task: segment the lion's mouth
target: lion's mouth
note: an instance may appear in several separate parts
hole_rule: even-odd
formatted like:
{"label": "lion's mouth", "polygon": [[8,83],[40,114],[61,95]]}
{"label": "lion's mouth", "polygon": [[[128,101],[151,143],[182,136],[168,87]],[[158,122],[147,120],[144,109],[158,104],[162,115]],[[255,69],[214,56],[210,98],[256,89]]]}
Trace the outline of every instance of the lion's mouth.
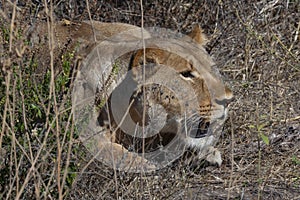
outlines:
{"label": "lion's mouth", "polygon": [[205,120],[202,118],[199,120],[198,127],[195,127],[191,128],[189,135],[189,137],[194,138],[201,138],[205,137],[209,135],[209,132],[210,122]]}

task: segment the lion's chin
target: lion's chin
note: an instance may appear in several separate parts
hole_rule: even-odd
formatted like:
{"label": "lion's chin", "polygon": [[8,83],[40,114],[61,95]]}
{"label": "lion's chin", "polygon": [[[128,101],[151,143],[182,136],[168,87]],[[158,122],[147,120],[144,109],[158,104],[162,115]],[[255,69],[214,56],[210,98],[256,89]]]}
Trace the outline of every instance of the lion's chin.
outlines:
{"label": "lion's chin", "polygon": [[186,145],[187,143],[188,147],[195,149],[198,153],[198,159],[201,160],[205,160],[211,165],[216,165],[220,167],[222,163],[222,160],[220,151],[216,148],[213,147],[217,140],[217,138],[212,135],[209,136],[201,138],[196,138],[186,137],[185,139]]}
{"label": "lion's chin", "polygon": [[188,136],[184,138],[185,144],[189,147],[194,148],[200,151],[203,149],[204,149],[209,146],[213,146],[217,139],[217,137],[216,139],[213,135],[209,135],[211,136],[208,136],[200,138],[196,138],[188,137]]}

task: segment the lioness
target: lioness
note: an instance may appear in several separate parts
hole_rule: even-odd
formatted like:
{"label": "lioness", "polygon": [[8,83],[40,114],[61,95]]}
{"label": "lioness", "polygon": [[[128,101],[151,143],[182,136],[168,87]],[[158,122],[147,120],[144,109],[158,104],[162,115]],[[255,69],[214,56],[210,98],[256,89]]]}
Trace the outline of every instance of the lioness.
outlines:
{"label": "lioness", "polygon": [[[213,62],[203,47],[207,40],[200,27],[196,25],[188,36],[180,36],[178,44],[164,46],[165,38],[160,38],[153,40],[152,31],[143,31],[138,27],[132,25],[117,23],[105,23],[92,21],[77,23],[58,23],[54,25],[55,52],[60,52],[72,49],[76,53],[78,71],[77,76],[78,83],[73,89],[73,104],[75,121],[82,122],[83,118],[88,120],[87,127],[81,129],[81,138],[85,145],[100,159],[116,168],[135,171],[146,170],[154,170],[175,160],[186,147],[195,149],[198,153],[200,159],[205,159],[213,164],[220,165],[222,161],[220,152],[213,147],[217,141],[224,121],[226,117],[228,103],[233,97],[231,90],[222,83],[221,79],[213,68]],[[134,42],[142,44],[144,40],[152,41],[148,44],[133,48],[116,59],[112,57],[108,67],[103,67],[108,62],[101,62],[124,47],[129,46]],[[95,108],[92,114],[86,118],[85,105],[91,103],[90,98]],[[46,25],[38,27],[34,34],[38,35],[46,31]],[[94,89],[88,90],[86,85]],[[128,88],[133,84],[135,88]],[[90,99],[84,102],[84,98]],[[176,152],[173,157],[172,151]]]}

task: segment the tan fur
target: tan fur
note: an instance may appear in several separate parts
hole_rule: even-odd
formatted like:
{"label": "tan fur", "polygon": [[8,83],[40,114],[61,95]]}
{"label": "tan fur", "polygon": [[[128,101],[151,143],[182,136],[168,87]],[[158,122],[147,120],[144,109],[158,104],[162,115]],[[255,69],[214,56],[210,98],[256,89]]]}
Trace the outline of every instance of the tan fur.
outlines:
{"label": "tan fur", "polygon": [[[200,45],[201,55],[201,64],[209,69],[208,74],[201,74],[191,62],[173,53],[158,49],[154,46],[146,49],[146,62],[155,64],[156,66],[162,65],[171,66],[175,70],[174,74],[167,74],[163,77],[156,77],[167,80],[174,78],[181,80],[184,84],[182,88],[183,95],[188,95],[188,91],[185,90],[185,86],[190,86],[197,95],[197,103],[194,105],[188,105],[190,110],[196,110],[199,116],[204,116],[203,119],[208,122],[217,115],[216,110],[226,115],[226,107],[211,100],[211,96],[209,88],[214,88],[217,91],[222,83],[221,79],[213,74],[210,67],[214,64],[202,46],[208,41],[202,30],[199,26],[195,26],[189,35],[192,40]],[[127,39],[141,39],[141,28],[132,25],[117,23],[106,23],[85,21],[87,22],[75,23],[58,22],[54,24],[54,57],[56,74],[60,73],[62,64],[60,59],[65,52],[74,52],[75,56],[75,62],[81,69],[81,62],[78,60],[84,60],[99,42],[103,41],[120,33],[126,31],[127,33],[122,35]],[[95,153],[99,153],[101,159],[108,161],[113,165],[119,169],[137,169],[152,170],[157,169],[157,166],[135,153],[126,149],[131,146],[135,139],[126,135],[117,129],[118,125],[113,121],[106,127],[111,127],[115,130],[110,131],[102,127],[100,136],[98,136]],[[33,56],[33,60],[37,58],[40,65],[49,67],[50,60],[47,39],[49,38],[47,24],[41,24],[31,30],[28,34],[35,50]],[[172,98],[172,91],[160,86],[154,89],[152,87],[147,94],[150,99],[149,103],[160,103],[169,112],[175,114],[181,114],[180,105],[176,98]],[[141,73],[141,69],[143,62],[143,50],[139,50],[132,55],[131,64],[130,68],[135,76]],[[156,143],[161,143],[165,144],[171,140],[173,136],[169,132],[175,131],[171,125],[166,132],[157,137],[145,140],[146,147]],[[220,154],[210,147],[205,150],[205,156],[212,162],[220,163]],[[229,101],[232,97],[232,91],[227,87],[225,87],[225,93],[216,93],[215,99]],[[189,146],[201,150],[204,144],[198,145],[200,140],[192,138],[187,139],[183,137],[183,141]],[[142,122],[141,117],[141,111],[138,108],[130,110],[133,117],[136,122]],[[203,78],[205,76],[209,77],[209,87]],[[143,36],[147,38],[151,36],[145,31]],[[36,74],[43,73],[43,70],[38,68]],[[130,57],[123,59],[129,64]],[[204,153],[200,151],[199,156],[203,157]],[[185,73],[189,73],[189,77],[185,77]],[[212,155],[217,155],[215,161]]]}

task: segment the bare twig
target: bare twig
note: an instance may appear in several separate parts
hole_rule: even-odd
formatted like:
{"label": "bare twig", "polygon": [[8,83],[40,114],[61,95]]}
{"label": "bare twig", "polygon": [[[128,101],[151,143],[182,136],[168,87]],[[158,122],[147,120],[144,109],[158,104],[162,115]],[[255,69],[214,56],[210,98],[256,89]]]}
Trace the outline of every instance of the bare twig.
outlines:
{"label": "bare twig", "polygon": [[16,13],[16,7],[18,0],[16,0],[14,3],[12,17],[10,25],[10,31],[9,46],[9,52],[12,52],[12,44],[14,36],[14,24]]}
{"label": "bare twig", "polygon": [[231,190],[233,182],[233,178],[234,162],[234,142],[235,144],[234,135],[234,127],[233,118],[230,112],[230,117],[231,133],[231,169],[230,174],[229,187],[227,197],[227,199],[230,199],[231,194]]}

